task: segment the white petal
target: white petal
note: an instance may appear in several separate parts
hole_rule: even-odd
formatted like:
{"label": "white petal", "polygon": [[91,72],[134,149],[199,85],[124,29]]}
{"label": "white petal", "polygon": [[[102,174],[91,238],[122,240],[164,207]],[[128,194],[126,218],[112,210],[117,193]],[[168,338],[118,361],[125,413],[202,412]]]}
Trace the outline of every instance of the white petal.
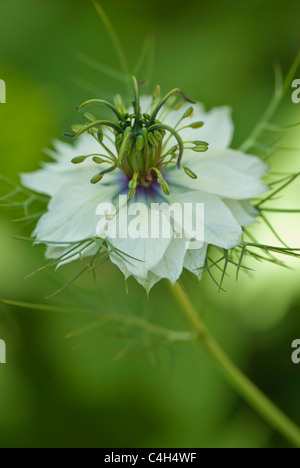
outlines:
{"label": "white petal", "polygon": [[[121,209],[118,217],[119,229],[119,234],[117,238],[108,238],[115,248],[122,252],[122,256],[116,253],[111,253],[110,258],[123,272],[126,277],[132,275],[141,278],[146,278],[149,271],[153,269],[162,259],[171,241],[171,237],[165,238],[161,236],[157,238],[153,238],[151,231],[151,209],[149,199],[142,197],[135,197],[133,203],[141,203],[144,207],[139,216],[142,234],[136,238],[132,238],[129,231],[133,218],[127,215],[127,207]],[[168,221],[162,213],[161,216],[161,223],[167,224]]]}
{"label": "white petal", "polygon": [[65,185],[53,196],[48,207],[48,212],[42,216],[38,223],[34,233],[38,241],[65,242],[69,243],[81,241],[96,236],[97,225],[100,220],[100,216],[96,214],[97,207],[101,203],[110,203],[118,187],[112,186],[107,187],[100,184],[93,185],[88,182],[75,181]]}
{"label": "white petal", "polygon": [[[190,124],[193,122],[203,121],[204,125],[201,129],[195,129],[187,128],[181,131],[180,135],[184,141],[190,141],[199,140],[209,142],[209,149],[223,149],[229,147],[233,137],[234,127],[231,116],[231,109],[228,107],[224,107],[214,108],[206,113],[202,104],[197,104],[193,106],[195,112],[193,117],[186,119],[180,124],[179,128]],[[181,109],[170,113],[164,122],[174,128],[179,120],[182,116],[187,108],[191,106],[191,104],[185,104]],[[174,145],[174,141],[170,146]]]}
{"label": "white petal", "polygon": [[[153,286],[163,279],[167,279],[174,285],[177,281],[181,275],[183,268],[183,263],[186,251],[186,239],[175,239],[177,238],[171,240],[171,242],[165,253],[163,259],[152,270],[148,272],[146,277],[141,277],[135,276],[136,279],[146,290],[148,294],[153,287]],[[127,277],[132,275],[127,271],[123,274]]]}
{"label": "white petal", "polygon": [[45,168],[32,173],[21,174],[22,185],[32,190],[46,195],[53,196],[60,190],[63,185],[73,181],[75,175],[75,179],[79,178],[88,182],[96,174],[97,170],[96,168],[88,168],[81,166],[82,167],[71,165],[77,168],[76,172],[72,167],[58,172],[52,169],[53,164],[46,164]]}
{"label": "white petal", "polygon": [[165,278],[169,280],[174,285],[177,281],[181,275],[183,270],[183,264],[186,252],[186,239],[182,238],[175,238],[171,240],[171,241],[162,259],[151,271],[153,273],[157,276],[161,278]]}
{"label": "white petal", "polygon": [[208,142],[211,149],[215,148],[217,149],[221,149],[229,147],[232,141],[234,131],[234,127],[231,115],[232,112],[230,107],[222,107],[214,108],[209,112],[203,116],[204,124],[203,129],[203,133],[201,133],[201,139]]}
{"label": "white petal", "polygon": [[248,201],[244,200],[240,201],[227,199],[222,199],[226,205],[230,210],[237,221],[241,226],[246,226],[256,222],[257,221],[257,217],[259,213]]}
{"label": "white petal", "polygon": [[149,293],[155,284],[157,284],[162,278],[158,276],[157,276],[151,272],[148,272],[147,277],[145,278],[135,277],[135,278],[141,286],[143,286],[147,293],[148,295]]}
{"label": "white petal", "polygon": [[52,157],[61,165],[65,164],[68,166],[71,159],[77,156],[81,155],[85,155],[89,154],[102,152],[102,148],[99,144],[90,134],[84,134],[79,137],[75,139],[73,144],[70,142],[57,140],[53,141],[54,151],[46,149],[46,153]]}
{"label": "white petal", "polygon": [[140,96],[140,104],[142,111],[142,113],[146,113],[151,114],[151,113],[155,106],[153,106],[153,100],[152,96],[148,95],[148,96],[143,95],[145,96]]}
{"label": "white petal", "polygon": [[[55,151],[48,150],[47,152],[51,157],[55,159],[55,163],[43,163],[43,169],[30,173],[21,174],[21,181],[24,186],[34,191],[52,196],[65,184],[74,180],[74,178],[88,181],[99,171],[99,167],[93,162],[91,158],[80,164],[73,164],[71,161],[74,157],[92,154],[105,154],[105,152],[99,144],[89,135],[83,135],[76,140],[74,145],[59,141],[54,142]],[[114,175],[108,174],[105,179],[107,181],[116,176],[116,172]],[[101,165],[101,170],[105,169],[105,165]]]}
{"label": "white petal", "polygon": [[201,269],[203,268],[205,261],[207,253],[208,246],[209,245],[205,244],[204,245],[201,249],[193,250],[187,250],[184,261],[184,268],[185,268],[190,271],[194,274],[199,277],[202,275]]}
{"label": "white petal", "polygon": [[188,187],[194,190],[201,190],[227,198],[238,199],[236,200],[250,199],[263,193],[268,189],[260,179],[269,169],[258,157],[246,155],[238,151],[228,150],[215,150],[201,155],[196,153],[192,160],[190,157],[188,165],[193,172],[195,172],[198,178],[195,181],[187,177],[183,170],[179,171],[174,169],[170,173],[170,177],[174,183]]}
{"label": "white petal", "polygon": [[[181,203],[184,207],[184,203],[192,203],[193,215],[195,220],[197,217],[196,210],[196,204],[200,202],[204,204],[204,243],[211,244],[228,249],[237,246],[240,242],[242,234],[242,229],[227,206],[223,202],[221,199],[214,195],[200,191],[181,192],[175,187],[170,185],[171,193],[169,197],[171,203]],[[196,220],[200,226],[203,222],[202,218]]]}

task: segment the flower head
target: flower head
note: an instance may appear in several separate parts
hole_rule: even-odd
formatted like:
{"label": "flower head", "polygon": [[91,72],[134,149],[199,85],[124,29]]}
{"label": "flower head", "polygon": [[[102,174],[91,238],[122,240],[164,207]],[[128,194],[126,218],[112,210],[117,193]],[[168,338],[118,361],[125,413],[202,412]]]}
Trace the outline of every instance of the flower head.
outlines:
{"label": "flower head", "polygon": [[[159,86],[155,90],[153,96],[140,96],[138,82],[133,77],[134,99],[132,109],[126,108],[120,96],[116,97],[114,104],[98,99],[87,101],[78,108],[81,112],[89,106],[100,105],[109,108],[114,116],[114,120],[100,120],[89,113],[85,113],[86,122],[84,126],[74,126],[71,138],[78,138],[75,146],[59,142],[55,143],[56,152],[50,152],[55,162],[46,164],[37,172],[22,175],[22,183],[32,190],[46,194],[51,197],[47,213],[41,217],[34,232],[36,242],[47,244],[47,258],[61,258],[61,263],[72,261],[80,257],[98,257],[104,248],[110,258],[122,271],[126,277],[133,276],[148,290],[162,278],[168,278],[172,283],[176,282],[185,268],[199,276],[205,260],[208,244],[230,249],[241,243],[242,227],[255,222],[258,213],[252,206],[249,200],[265,192],[267,188],[260,179],[267,171],[267,167],[260,159],[229,148],[234,130],[228,107],[218,108],[206,112],[201,104],[192,102],[177,88],[161,98]],[[197,209],[199,205],[205,208],[202,212]]]}

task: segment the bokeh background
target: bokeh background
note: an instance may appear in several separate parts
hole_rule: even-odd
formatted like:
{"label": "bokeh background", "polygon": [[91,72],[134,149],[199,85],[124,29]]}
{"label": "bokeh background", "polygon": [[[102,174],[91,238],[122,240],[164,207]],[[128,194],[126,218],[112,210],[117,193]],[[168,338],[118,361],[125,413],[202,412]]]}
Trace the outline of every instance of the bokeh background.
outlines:
{"label": "bokeh background", "polygon": [[[88,324],[89,320],[71,314],[61,315],[43,311],[0,305],[0,338],[7,342],[7,365],[0,365],[0,447],[282,447],[289,446],[226,384],[207,352],[195,345],[167,346],[163,343],[152,342],[135,345],[135,334],[115,327],[93,329],[67,339],[66,335]],[[102,0],[101,4],[117,29],[132,69],[136,63],[146,34],[155,37],[155,60],[143,68],[140,79],[149,79],[152,87],[159,83],[165,91],[177,86],[207,106],[231,105],[236,126],[235,147],[244,140],[267,106],[273,91],[273,64],[278,61],[286,73],[299,48],[300,4],[298,0],[278,0],[179,1]],[[110,97],[117,92],[125,92],[123,84],[80,61],[82,54],[120,71],[118,59],[105,30],[91,3],[85,0],[0,0],[0,77],[7,83],[7,104],[0,104],[0,173],[11,179],[18,181],[18,173],[37,169],[44,156],[42,151],[79,119],[74,108],[88,97]],[[293,271],[272,265],[255,264],[255,272],[250,278],[243,274],[237,284],[234,277],[226,279],[226,293],[221,293],[207,276],[199,284],[184,276],[184,284],[214,334],[236,363],[299,425],[300,366],[291,363],[291,342],[300,336],[300,268],[297,262],[290,261]],[[106,264],[99,270],[97,286],[89,276],[54,300],[45,301],[45,297],[78,272],[76,264],[69,266],[56,273],[49,270],[19,285],[20,279],[37,267],[44,264],[43,249],[14,239],[13,236],[27,235],[31,230],[12,222],[13,214],[2,209],[0,221],[0,298],[33,303],[85,304],[89,300],[101,311],[147,315],[151,321],[180,329],[188,328],[164,284],[158,285],[147,299],[143,290],[133,281],[129,281],[127,294],[122,276],[115,266]],[[271,221],[290,244],[299,247],[299,215],[274,216]],[[283,150],[274,154],[273,165],[278,171],[300,171],[299,151]],[[287,97],[274,120],[284,125],[299,121],[300,108]],[[300,187],[298,183],[286,190],[280,206],[297,208]],[[285,146],[300,147],[298,128],[285,135]],[[262,227],[256,226],[257,237],[276,242]],[[277,135],[265,136],[273,141]]]}

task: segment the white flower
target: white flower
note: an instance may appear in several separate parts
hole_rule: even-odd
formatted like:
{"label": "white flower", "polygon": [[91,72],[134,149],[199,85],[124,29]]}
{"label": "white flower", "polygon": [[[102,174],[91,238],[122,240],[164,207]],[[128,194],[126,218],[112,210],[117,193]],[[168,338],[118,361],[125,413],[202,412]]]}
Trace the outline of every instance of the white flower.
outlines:
{"label": "white flower", "polygon": [[[206,112],[201,104],[178,104],[178,100],[170,103],[172,95],[180,94],[178,90],[171,92],[165,99],[146,97],[139,99],[137,85],[135,81],[135,114],[129,116],[122,102],[110,107],[117,115],[117,123],[113,126],[107,121],[99,123],[89,114],[85,116],[91,123],[78,131],[78,139],[74,146],[60,142],[55,142],[55,151],[48,152],[55,162],[43,164],[43,168],[36,172],[22,175],[22,182],[26,187],[51,197],[47,212],[41,217],[33,234],[36,242],[47,244],[46,258],[61,258],[60,264],[74,260],[80,257],[95,256],[100,246],[95,240],[100,219],[97,209],[101,203],[113,203],[118,208],[117,199],[120,194],[129,196],[126,209],[136,202],[143,202],[148,209],[139,218],[141,231],[149,220],[152,202],[166,202],[170,204],[205,203],[204,235],[205,244],[199,249],[188,249],[188,241],[192,239],[184,232],[183,237],[155,238],[149,236],[130,238],[126,235],[107,236],[110,260],[122,270],[126,278],[133,276],[149,291],[160,279],[167,278],[174,284],[180,276],[184,268],[199,276],[205,260],[208,244],[230,249],[241,243],[242,227],[255,222],[258,213],[248,201],[268,190],[260,179],[269,169],[260,159],[229,148],[234,131],[229,108],[223,107]],[[121,234],[128,231],[128,219],[122,207],[113,217],[119,224]],[[109,105],[105,101],[95,100],[94,104]],[[102,224],[109,224],[108,217],[102,216]],[[101,172],[95,175],[97,164],[101,164]],[[96,159],[88,156],[99,154]],[[102,129],[97,134],[96,127]],[[160,222],[168,222],[165,217]]]}

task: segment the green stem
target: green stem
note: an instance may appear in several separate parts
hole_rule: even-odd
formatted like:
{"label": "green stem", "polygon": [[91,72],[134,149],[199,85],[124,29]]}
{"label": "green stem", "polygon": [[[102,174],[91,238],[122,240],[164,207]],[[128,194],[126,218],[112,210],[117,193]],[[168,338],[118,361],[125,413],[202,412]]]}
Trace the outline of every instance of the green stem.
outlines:
{"label": "green stem", "polygon": [[85,317],[92,317],[98,319],[83,328],[67,335],[67,337],[71,337],[77,335],[81,330],[92,329],[103,324],[105,322],[117,323],[126,327],[132,327],[154,336],[165,339],[169,342],[181,342],[181,343],[194,341],[197,337],[197,333],[188,331],[179,331],[165,328],[155,324],[153,324],[144,319],[126,315],[120,315],[109,312],[107,314],[92,310],[86,309],[61,307],[50,305],[29,303],[0,299],[0,304],[33,310],[37,310],[45,312],[64,314],[73,314]]}
{"label": "green stem", "polygon": [[275,94],[267,109],[262,118],[255,127],[245,142],[241,145],[239,149],[244,152],[248,151],[253,145],[256,141],[259,136],[264,129],[269,120],[274,114],[282,100],[290,88],[293,78],[299,66],[300,62],[300,49],[281,87],[275,90]]}
{"label": "green stem", "polygon": [[131,93],[129,68],[127,60],[126,55],[123,49],[122,44],[112,24],[97,0],[92,0],[92,2],[105,27],[118,55],[124,74],[127,79],[127,84],[129,90]]}
{"label": "green stem", "polygon": [[177,283],[174,288],[170,286],[174,296],[188,320],[198,333],[198,337],[216,361],[226,379],[239,394],[275,429],[293,445],[300,449],[300,429],[279,409],[240,371],[221,348],[211,335],[182,287]]}
{"label": "green stem", "polygon": [[277,95],[271,102],[268,107],[260,121],[257,124],[245,142],[240,146],[239,150],[245,152],[249,150],[257,140],[259,136],[263,130],[265,125],[274,114],[281,101],[281,95]]}

